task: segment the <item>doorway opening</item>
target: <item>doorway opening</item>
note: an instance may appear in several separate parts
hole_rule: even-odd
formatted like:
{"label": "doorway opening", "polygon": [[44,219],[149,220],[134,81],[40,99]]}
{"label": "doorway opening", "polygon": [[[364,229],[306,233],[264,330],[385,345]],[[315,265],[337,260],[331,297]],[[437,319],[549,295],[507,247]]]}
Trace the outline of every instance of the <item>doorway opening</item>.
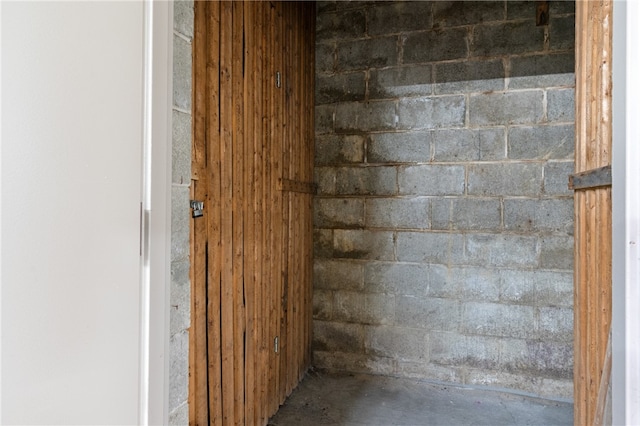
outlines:
{"label": "doorway opening", "polygon": [[[234,200],[234,181],[251,194],[282,191],[285,186],[308,201],[317,184],[313,215],[313,365],[321,369],[424,379],[465,385],[507,388],[548,398],[570,400],[574,393],[574,361],[573,351],[574,319],[574,193],[567,185],[567,177],[575,172],[576,10],[575,2],[548,2],[547,22],[540,22],[540,2],[491,2],[321,2],[316,5],[317,24],[290,36],[303,39],[315,33],[315,66],[297,69],[306,76],[301,88],[313,86],[307,69],[315,69],[315,175],[272,182],[257,191],[246,184],[266,185],[270,171],[234,180],[233,168],[226,169],[231,180],[216,180],[216,186],[229,192],[204,210],[241,211],[243,227],[248,205]],[[261,63],[270,63],[265,81],[278,85],[278,66],[269,62],[274,52],[289,57],[283,43],[262,51]],[[234,64],[247,70],[246,32],[234,33],[232,24],[219,30],[232,34],[242,58]],[[243,151],[248,157],[234,157],[233,150],[220,151],[232,162],[266,154],[255,140]],[[219,232],[228,235],[215,241],[246,241],[244,231],[220,225]],[[278,91],[262,97],[264,111],[278,111]],[[280,302],[289,292],[277,283],[268,294]],[[273,249],[290,247],[284,242],[270,246],[269,254],[284,259],[290,255]],[[588,327],[606,328],[607,300],[604,294],[600,306],[605,322]],[[234,97],[202,91],[221,105]],[[220,60],[217,83],[230,76]],[[278,208],[268,213],[283,219],[297,209],[282,214]],[[600,345],[591,365],[597,365],[604,352]],[[588,367],[590,377],[598,377],[602,367]],[[597,275],[599,280],[606,280],[606,262]],[[589,407],[593,407],[593,385],[589,385]],[[584,32],[606,38],[606,31],[588,31]],[[234,260],[234,247],[232,243],[227,259]],[[224,122],[215,112],[208,120]],[[235,131],[247,132],[237,121]],[[236,329],[237,341],[247,341]],[[232,290],[240,294],[238,280]]]}

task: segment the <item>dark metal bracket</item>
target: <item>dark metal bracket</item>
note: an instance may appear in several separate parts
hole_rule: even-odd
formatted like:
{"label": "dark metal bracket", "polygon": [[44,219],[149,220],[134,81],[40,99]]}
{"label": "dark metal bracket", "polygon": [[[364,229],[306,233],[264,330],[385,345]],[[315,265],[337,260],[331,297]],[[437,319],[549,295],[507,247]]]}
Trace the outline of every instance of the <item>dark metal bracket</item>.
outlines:
{"label": "dark metal bracket", "polygon": [[569,189],[572,190],[588,189],[611,186],[612,182],[611,165],[574,174],[569,176]]}
{"label": "dark metal bracket", "polygon": [[544,26],[549,24],[549,1],[536,1],[536,26]]}

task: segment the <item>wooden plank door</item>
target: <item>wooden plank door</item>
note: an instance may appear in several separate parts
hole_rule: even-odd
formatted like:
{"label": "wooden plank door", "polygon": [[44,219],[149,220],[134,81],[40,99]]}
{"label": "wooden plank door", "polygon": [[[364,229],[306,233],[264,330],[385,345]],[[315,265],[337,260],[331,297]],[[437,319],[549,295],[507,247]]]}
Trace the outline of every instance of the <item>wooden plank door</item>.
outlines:
{"label": "wooden plank door", "polygon": [[194,129],[192,198],[204,202],[203,215],[192,220],[192,321],[190,337],[190,423],[195,424],[231,424],[264,425],[297,383],[310,363],[312,264],[313,125],[314,45],[314,5],[309,3],[279,2],[213,2],[196,2],[194,45]]}
{"label": "wooden plank door", "polygon": [[572,184],[575,191],[575,263],[574,278],[575,288],[574,311],[574,421],[576,425],[593,425],[596,418],[601,422],[604,397],[608,385],[607,380],[610,369],[610,359],[607,354],[611,320],[612,261],[611,218],[611,149],[612,145],[611,110],[612,1],[608,0],[576,1],[576,147],[575,166],[576,174],[572,178]]}

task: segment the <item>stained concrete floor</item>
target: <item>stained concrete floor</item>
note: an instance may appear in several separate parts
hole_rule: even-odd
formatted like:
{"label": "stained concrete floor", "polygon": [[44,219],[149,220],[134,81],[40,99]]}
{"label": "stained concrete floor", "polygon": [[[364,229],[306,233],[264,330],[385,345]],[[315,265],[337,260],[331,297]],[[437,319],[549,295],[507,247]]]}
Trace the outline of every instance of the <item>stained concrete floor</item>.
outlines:
{"label": "stained concrete floor", "polygon": [[573,407],[571,403],[547,400],[517,394],[439,384],[417,380],[358,374],[334,374],[310,372],[269,422],[270,426],[408,426],[435,425],[457,426],[470,425],[573,425]]}

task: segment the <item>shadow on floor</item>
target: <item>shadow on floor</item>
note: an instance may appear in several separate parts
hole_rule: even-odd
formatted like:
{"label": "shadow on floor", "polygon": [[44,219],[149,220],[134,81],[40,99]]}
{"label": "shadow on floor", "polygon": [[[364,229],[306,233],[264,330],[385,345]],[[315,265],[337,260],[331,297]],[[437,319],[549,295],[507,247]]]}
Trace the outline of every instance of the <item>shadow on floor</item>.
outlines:
{"label": "shadow on floor", "polygon": [[475,425],[573,425],[573,407],[571,403],[554,401],[504,392],[431,383],[415,379],[406,379],[358,374],[334,374],[310,372],[269,422],[269,426],[401,426],[440,425],[454,426]]}

